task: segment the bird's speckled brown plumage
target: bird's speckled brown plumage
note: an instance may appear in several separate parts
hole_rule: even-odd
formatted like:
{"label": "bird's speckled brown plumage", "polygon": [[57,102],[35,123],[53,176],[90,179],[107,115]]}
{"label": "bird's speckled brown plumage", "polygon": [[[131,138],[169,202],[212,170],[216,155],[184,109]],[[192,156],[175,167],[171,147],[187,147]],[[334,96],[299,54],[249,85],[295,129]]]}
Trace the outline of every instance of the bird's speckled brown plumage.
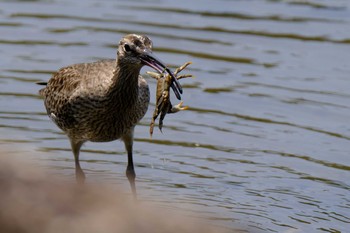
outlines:
{"label": "bird's speckled brown plumage", "polygon": [[118,45],[117,60],[103,60],[91,63],[76,64],[62,68],[56,72],[48,82],[46,87],[39,91],[39,94],[44,97],[44,101],[48,116],[52,119],[55,124],[67,134],[71,142],[72,150],[75,157],[77,179],[83,181],[85,176],[79,164],[79,152],[82,145],[85,141],[102,142],[112,141],[120,138],[124,141],[126,149],[128,153],[128,162],[127,173],[134,195],[136,192],[134,183],[135,175],[132,158],[133,133],[135,125],[140,121],[147,111],[150,97],[147,82],[139,74],[142,66],[148,65],[160,71],[162,67],[167,68],[151,54],[152,42],[148,37],[131,34],[122,38]]}
{"label": "bird's speckled brown plumage", "polygon": [[139,75],[139,70],[127,70],[125,76],[121,68],[116,68],[116,60],[103,60],[98,62],[90,63],[78,64],[62,68],[54,74],[44,89],[40,90],[40,95],[44,96],[44,100],[48,115],[70,138],[76,141],[83,141],[105,142],[118,139],[127,132],[140,121],[147,111],[149,100],[149,91],[147,83],[143,77]]}

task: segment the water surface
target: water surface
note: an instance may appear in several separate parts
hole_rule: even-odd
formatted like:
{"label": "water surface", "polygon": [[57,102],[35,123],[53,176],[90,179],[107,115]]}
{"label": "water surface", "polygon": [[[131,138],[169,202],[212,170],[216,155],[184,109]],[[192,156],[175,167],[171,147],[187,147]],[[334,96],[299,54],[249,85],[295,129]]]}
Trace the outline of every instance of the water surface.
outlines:
{"label": "water surface", "polygon": [[[349,67],[350,53],[350,3],[344,0],[304,1],[289,0],[217,1],[101,1],[94,0],[82,1],[45,0],[39,1],[4,1],[0,3],[0,127],[0,142],[4,148],[12,145],[12,150],[25,150],[37,155],[37,163],[50,169],[53,174],[74,178],[74,162],[66,136],[47,118],[42,100],[36,95],[39,88],[34,82],[48,80],[53,72],[65,65],[115,57],[117,43],[122,36],[129,33],[147,34],[153,39],[155,54],[174,68],[188,61],[194,62],[187,70],[197,78],[183,80],[185,104],[190,106],[190,110],[166,117],[162,134],[156,129],[152,140],[149,136],[149,125],[154,107],[154,94],[148,113],[136,129],[135,156],[137,183],[140,199],[154,202],[167,208],[184,209],[200,215],[215,224],[231,228],[241,228],[261,232],[347,232],[350,226],[350,184],[349,180],[350,162],[350,94]],[[103,182],[125,186],[125,192],[130,192],[127,180],[124,175],[126,160],[123,144],[119,141],[108,143],[86,143],[81,156],[81,164],[87,175],[88,182]],[[148,79],[152,95],[155,90],[155,81]]]}

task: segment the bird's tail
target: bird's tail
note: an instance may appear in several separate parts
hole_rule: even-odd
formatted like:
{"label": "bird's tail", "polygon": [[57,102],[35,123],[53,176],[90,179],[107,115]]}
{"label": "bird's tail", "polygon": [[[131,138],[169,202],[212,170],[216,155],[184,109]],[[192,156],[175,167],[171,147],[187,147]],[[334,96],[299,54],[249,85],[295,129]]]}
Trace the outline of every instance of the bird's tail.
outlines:
{"label": "bird's tail", "polygon": [[[45,88],[41,88],[43,89],[39,90],[39,94],[40,96],[44,96],[44,94]],[[37,85],[42,85],[46,86],[47,84],[47,82],[42,82],[44,81],[40,82],[36,82]]]}
{"label": "bird's tail", "polygon": [[48,82],[45,82],[41,81],[43,82],[36,82],[37,85],[45,85],[46,87],[47,83]]}

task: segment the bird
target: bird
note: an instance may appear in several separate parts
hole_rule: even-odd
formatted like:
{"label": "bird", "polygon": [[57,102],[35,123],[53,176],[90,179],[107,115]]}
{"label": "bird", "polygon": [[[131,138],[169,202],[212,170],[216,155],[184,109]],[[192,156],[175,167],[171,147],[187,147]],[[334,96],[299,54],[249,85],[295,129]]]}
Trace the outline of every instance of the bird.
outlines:
{"label": "bird", "polygon": [[161,73],[167,72],[172,78],[171,86],[177,98],[181,100],[182,88],[171,70],[159,59],[152,52],[153,43],[149,37],[145,35],[130,34],[121,38],[117,47],[117,59],[108,59],[87,63],[74,64],[62,68],[55,72],[47,82],[38,82],[38,84],[46,86],[39,91],[39,95],[43,97],[48,117],[68,136],[74,157],[76,179],[78,183],[84,183],[85,175],[80,165],[79,160],[80,149],[85,142],[107,142],[121,139],[124,143],[128,158],[127,162],[126,175],[130,184],[133,195],[136,199],[135,171],[133,161],[133,151],[134,129],[138,122],[143,118],[147,111],[150,99],[150,91],[146,80],[140,75],[140,71],[143,66],[148,66]]}

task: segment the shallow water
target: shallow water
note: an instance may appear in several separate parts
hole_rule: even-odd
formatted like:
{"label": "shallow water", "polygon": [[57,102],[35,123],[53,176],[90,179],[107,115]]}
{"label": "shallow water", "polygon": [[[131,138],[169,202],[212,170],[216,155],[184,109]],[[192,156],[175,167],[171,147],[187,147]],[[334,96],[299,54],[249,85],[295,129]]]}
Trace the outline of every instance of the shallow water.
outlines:
{"label": "shallow water", "polygon": [[[162,135],[157,128],[151,140],[149,136],[149,125],[154,107],[154,94],[148,113],[136,129],[135,158],[139,198],[157,203],[165,207],[189,210],[216,224],[231,228],[241,228],[261,232],[347,232],[350,226],[350,155],[350,94],[349,67],[350,53],[350,2],[345,0],[303,1],[292,0],[238,1],[166,1],[75,1],[45,0],[39,1],[6,1],[0,3],[0,133],[1,146],[13,146],[12,150],[28,150],[37,155],[37,163],[48,167],[54,174],[74,178],[74,164],[68,141],[65,136],[46,116],[42,100],[36,95],[39,88],[34,82],[48,80],[52,72],[65,65],[115,57],[117,41],[124,35],[130,33],[147,34],[153,39],[155,52],[164,61],[173,66],[181,65],[186,61],[194,62],[187,70],[195,75],[195,79],[182,80],[184,91],[183,99],[190,110],[166,116]],[[119,141],[108,143],[86,143],[81,156],[81,164],[87,175],[88,182],[104,182],[125,186],[126,193],[130,191],[125,175],[126,157],[123,144]],[[156,83],[148,78],[153,95]]]}

